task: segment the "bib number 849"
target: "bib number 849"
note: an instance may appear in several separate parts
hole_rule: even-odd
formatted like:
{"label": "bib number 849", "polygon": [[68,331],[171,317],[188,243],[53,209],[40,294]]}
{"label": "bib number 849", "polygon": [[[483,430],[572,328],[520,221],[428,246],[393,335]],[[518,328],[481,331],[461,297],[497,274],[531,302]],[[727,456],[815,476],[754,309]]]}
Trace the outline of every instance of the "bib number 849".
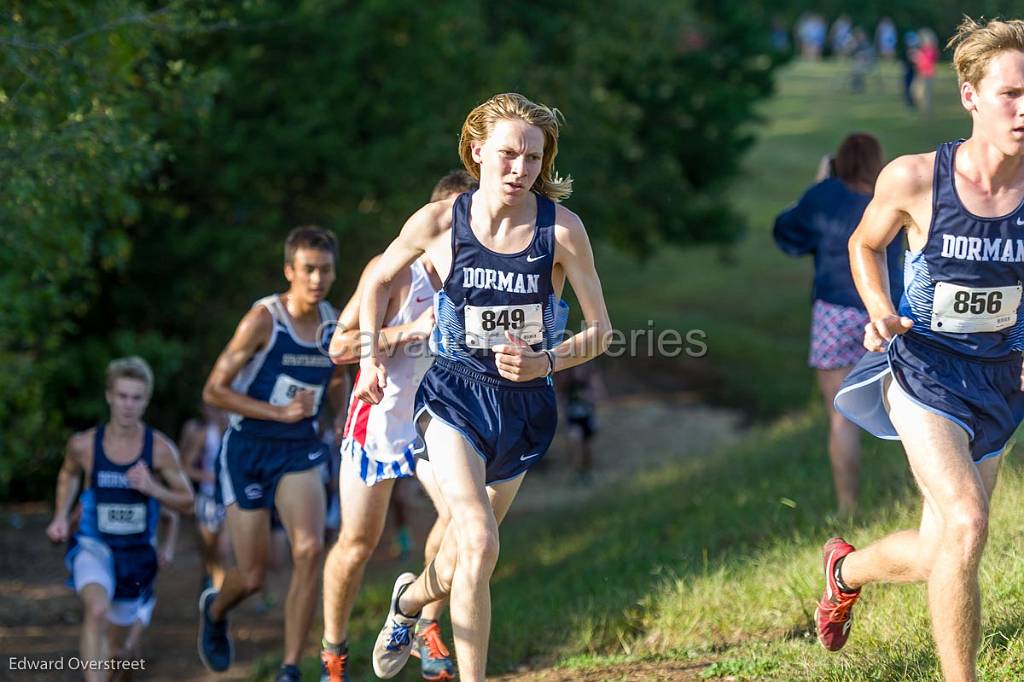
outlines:
{"label": "bib number 849", "polygon": [[506,330],[515,330],[522,329],[525,323],[525,311],[520,308],[511,308],[513,309],[490,310],[483,310],[481,313],[481,326],[484,331],[493,331],[500,327]]}

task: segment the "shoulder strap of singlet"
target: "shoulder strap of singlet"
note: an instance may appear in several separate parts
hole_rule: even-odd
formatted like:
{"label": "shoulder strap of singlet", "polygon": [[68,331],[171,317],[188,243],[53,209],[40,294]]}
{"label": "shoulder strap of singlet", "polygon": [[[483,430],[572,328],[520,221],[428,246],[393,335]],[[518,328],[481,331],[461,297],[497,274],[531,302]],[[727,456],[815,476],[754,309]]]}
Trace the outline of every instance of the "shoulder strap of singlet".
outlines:
{"label": "shoulder strap of singlet", "polygon": [[153,429],[148,424],[145,428],[144,440],[142,452],[140,457],[151,470],[153,463],[154,437]]}
{"label": "shoulder strap of singlet", "polygon": [[254,302],[252,307],[261,306],[267,309],[271,315],[275,325],[284,323],[283,311],[281,307],[280,297],[276,294],[272,294],[264,297]]}
{"label": "shoulder strap of singlet", "polygon": [[536,219],[537,239],[543,251],[553,256],[555,248],[554,231],[556,212],[556,204],[550,199],[539,193],[537,195],[537,215]]}

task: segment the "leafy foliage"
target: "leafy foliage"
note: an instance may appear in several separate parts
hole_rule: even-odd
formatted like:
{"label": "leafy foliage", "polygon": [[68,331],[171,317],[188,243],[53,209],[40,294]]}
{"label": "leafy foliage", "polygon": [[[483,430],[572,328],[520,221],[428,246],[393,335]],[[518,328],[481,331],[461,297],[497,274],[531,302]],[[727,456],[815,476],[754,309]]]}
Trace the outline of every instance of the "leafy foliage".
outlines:
{"label": "leafy foliage", "polygon": [[0,175],[10,197],[0,216],[0,352],[6,371],[0,381],[0,418],[5,464],[0,465],[0,495],[14,481],[52,472],[66,430],[103,418],[102,371],[109,357],[137,351],[153,362],[158,382],[149,418],[168,431],[195,408],[204,375],[248,302],[281,285],[281,241],[291,225],[316,222],[337,232],[343,245],[334,302],[344,299],[367,258],[387,244],[407,216],[426,200],[433,180],[457,165],[456,140],[466,111],[495,92],[516,90],[561,109],[566,116],[558,167],[578,180],[569,205],[582,214],[593,236],[642,255],[665,243],[727,242],[738,238],[743,222],[730,210],[724,191],[752,137],[753,107],[771,92],[776,57],[770,54],[762,4],[735,1],[555,3],[548,0],[517,6],[462,0],[431,5],[414,0],[182,1],[159,6],[125,0],[100,3],[50,0],[14,3],[0,29],[4,58],[0,79]]}

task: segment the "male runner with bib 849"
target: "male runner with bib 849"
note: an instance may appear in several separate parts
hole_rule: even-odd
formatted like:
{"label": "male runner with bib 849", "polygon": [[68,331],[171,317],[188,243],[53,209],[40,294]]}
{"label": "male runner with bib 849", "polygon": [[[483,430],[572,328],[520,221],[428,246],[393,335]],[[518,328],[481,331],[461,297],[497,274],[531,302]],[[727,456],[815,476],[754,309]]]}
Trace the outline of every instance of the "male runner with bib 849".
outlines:
{"label": "male runner with bib 849", "polygon": [[[983,26],[965,18],[952,42],[962,104],[973,120],[970,139],[940,144],[936,152],[899,157],[878,178],[875,194],[849,244],[854,279],[872,321],[865,327],[868,352],[845,380],[835,400],[837,410],[878,437],[901,440],[924,500],[919,528],[894,533],[858,551],[838,537],[824,545],[825,593],[817,609],[818,640],[831,651],[843,647],[849,634],[852,607],[864,585],[875,582],[926,582],[934,639],[945,680],[975,681],[980,631],[979,564],[986,541],[990,501],[1004,448],[1024,416],[1021,370],[1024,322],[1019,316],[1024,263],[1024,21],[991,21]],[[897,312],[889,295],[884,249],[905,227],[910,249],[906,259],[904,293]]]}
{"label": "male runner with bib 849", "polygon": [[[359,326],[369,333],[354,394],[372,404],[381,400],[388,378],[377,347],[390,283],[424,253],[444,283],[435,298],[437,360],[424,377],[416,397],[416,422],[451,519],[437,556],[419,577],[407,572],[396,580],[389,615],[373,650],[374,671],[383,679],[395,676],[410,656],[413,628],[423,606],[449,595],[457,662],[462,680],[484,680],[490,627],[490,581],[498,556],[498,527],[514,499],[527,469],[541,458],[551,443],[558,418],[550,374],[594,358],[606,349],[611,328],[587,233],[578,216],[555,202],[568,196],[572,182],[555,174],[559,112],[515,94],[499,94],[470,111],[460,135],[460,155],[466,169],[480,182],[478,191],[424,206],[407,221],[401,232],[383,254],[364,291]],[[566,279],[579,299],[587,329],[562,341],[568,306],[559,299]]]}

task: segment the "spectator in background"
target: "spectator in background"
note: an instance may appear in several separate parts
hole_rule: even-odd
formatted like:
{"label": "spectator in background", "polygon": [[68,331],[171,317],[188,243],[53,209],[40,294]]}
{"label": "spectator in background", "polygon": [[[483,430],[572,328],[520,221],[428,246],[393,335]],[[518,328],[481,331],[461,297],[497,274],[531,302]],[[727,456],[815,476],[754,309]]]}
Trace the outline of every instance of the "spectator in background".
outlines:
{"label": "spectator in background", "polygon": [[771,42],[773,50],[778,53],[788,53],[790,50],[790,44],[789,33],[785,21],[779,17],[773,17],[771,25]]}
{"label": "spectator in background", "polygon": [[853,64],[850,76],[850,84],[853,92],[862,93],[865,89],[866,81],[868,76],[875,67],[876,63],[876,57],[873,43],[862,28],[858,27],[853,31],[852,42],[852,50]]}
{"label": "spectator in background", "polygon": [[[774,238],[780,249],[792,256],[814,254],[813,305],[809,365],[817,370],[818,383],[828,412],[830,425],[828,447],[840,514],[851,514],[855,509],[859,484],[860,438],[859,429],[835,411],[833,401],[841,382],[865,351],[862,344],[868,317],[852,279],[847,248],[848,242],[873,194],[875,181],[884,164],[882,145],[873,135],[854,132],[841,142],[833,162],[828,156],[823,160],[817,183],[807,190],[797,203],[777,216],[774,227]],[[903,291],[899,262],[901,247],[898,241],[889,248],[887,257],[893,295]]]}
{"label": "spectator in background", "polygon": [[900,54],[903,67],[903,90],[905,103],[912,110],[916,109],[916,104],[913,93],[913,84],[916,77],[916,64],[915,66],[916,53],[919,46],[919,40],[917,34],[912,31],[908,31],[904,37],[904,49]]}
{"label": "spectator in background", "polygon": [[924,117],[930,115],[932,96],[932,83],[935,73],[936,65],[940,55],[936,35],[931,29],[923,28],[918,31],[920,46],[915,52],[914,59],[916,74],[915,84],[917,105]]}
{"label": "spectator in background", "polygon": [[898,37],[895,25],[889,17],[883,17],[879,22],[876,30],[875,41],[879,58],[886,60],[890,60],[894,58],[896,54]]}
{"label": "spectator in background", "polygon": [[853,27],[850,19],[847,15],[842,14],[833,22],[830,35],[832,53],[834,57],[841,58],[849,57],[852,51],[853,45]]}
{"label": "spectator in background", "polygon": [[827,34],[827,28],[824,19],[816,13],[807,13],[802,16],[797,25],[797,36],[802,57],[806,59],[815,60],[820,58]]}

